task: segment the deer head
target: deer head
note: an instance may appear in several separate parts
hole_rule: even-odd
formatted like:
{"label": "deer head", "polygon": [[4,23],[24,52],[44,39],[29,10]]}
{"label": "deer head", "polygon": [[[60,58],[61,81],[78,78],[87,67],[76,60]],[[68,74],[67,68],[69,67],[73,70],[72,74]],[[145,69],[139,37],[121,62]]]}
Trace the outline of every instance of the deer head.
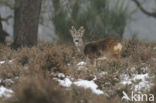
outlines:
{"label": "deer head", "polygon": [[79,30],[76,30],[74,26],[72,26],[70,30],[71,35],[73,39],[73,41],[75,45],[78,49],[80,52],[81,47],[85,44],[83,44],[83,39],[82,38],[84,34],[85,30],[83,26],[80,27]]}
{"label": "deer head", "polygon": [[85,31],[83,26],[80,27],[79,30],[76,30],[74,26],[72,26],[70,30],[71,35],[73,39],[74,44],[76,45],[80,44],[80,43],[82,40],[83,35]]}

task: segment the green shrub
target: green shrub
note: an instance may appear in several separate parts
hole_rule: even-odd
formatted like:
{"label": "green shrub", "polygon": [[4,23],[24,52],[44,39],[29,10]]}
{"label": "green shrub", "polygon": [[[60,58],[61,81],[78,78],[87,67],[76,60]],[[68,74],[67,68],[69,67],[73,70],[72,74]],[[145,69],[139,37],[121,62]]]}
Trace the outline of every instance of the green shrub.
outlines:
{"label": "green shrub", "polygon": [[[76,28],[77,28],[81,26],[84,26],[86,30],[85,37],[87,39],[98,39],[107,36],[114,36],[119,39],[122,39],[123,37],[124,30],[127,23],[127,21],[131,19],[132,12],[129,11],[129,8],[125,1],[122,1],[116,0],[116,2],[110,3],[110,0],[78,0],[72,1],[68,0],[68,2],[64,5],[62,6],[61,0],[52,0],[54,5],[54,13],[53,20],[56,30],[56,32],[60,40],[66,41],[70,41],[71,40],[71,36],[70,35],[69,30],[73,24]],[[114,4],[114,5],[111,4],[115,3]]]}

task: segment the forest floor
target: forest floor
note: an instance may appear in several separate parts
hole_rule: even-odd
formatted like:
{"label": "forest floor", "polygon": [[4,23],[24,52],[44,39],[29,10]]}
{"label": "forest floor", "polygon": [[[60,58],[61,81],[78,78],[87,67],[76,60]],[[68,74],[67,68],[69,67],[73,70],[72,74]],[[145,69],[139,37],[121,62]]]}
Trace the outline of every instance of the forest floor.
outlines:
{"label": "forest floor", "polygon": [[[156,96],[156,42],[148,42],[140,41],[137,39],[131,39],[123,41],[123,49],[120,60],[106,60],[98,62],[96,68],[91,64],[85,62],[85,57],[77,51],[75,47],[71,45],[60,44],[56,44],[41,42],[35,47],[29,48],[21,48],[17,50],[13,50],[8,46],[4,45],[0,45],[0,103],[122,103],[129,102],[134,103],[137,101],[129,100],[122,97],[128,96],[130,97],[132,92],[138,94],[135,99],[139,101],[142,100],[137,97],[143,94],[147,94],[147,99],[149,99],[151,93]],[[148,100],[146,102],[146,97],[139,103],[145,103],[150,101]]]}

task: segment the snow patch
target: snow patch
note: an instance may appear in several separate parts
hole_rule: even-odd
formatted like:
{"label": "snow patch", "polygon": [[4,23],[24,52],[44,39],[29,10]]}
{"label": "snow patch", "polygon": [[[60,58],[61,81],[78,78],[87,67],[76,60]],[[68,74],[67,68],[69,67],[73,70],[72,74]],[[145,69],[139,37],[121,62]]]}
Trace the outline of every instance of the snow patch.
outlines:
{"label": "snow patch", "polygon": [[65,78],[65,74],[61,73],[51,73],[51,75],[57,77],[61,78]]}
{"label": "snow patch", "polygon": [[94,75],[93,81],[96,81],[97,79],[96,75]]}
{"label": "snow patch", "polygon": [[68,62],[67,66],[71,66],[70,62],[69,64]]}
{"label": "snow patch", "polygon": [[63,80],[56,78],[53,79],[57,81],[58,81],[59,84],[64,87],[71,87],[72,84],[76,86],[82,87],[86,89],[88,88],[91,89],[92,92],[98,95],[103,94],[105,93],[101,90],[96,88],[98,88],[98,85],[93,81],[97,79],[95,75],[94,80],[90,81],[86,80],[81,80],[81,79],[77,81],[73,82],[71,81],[69,77],[64,78]]}
{"label": "snow patch", "polygon": [[62,78],[60,77],[64,78],[66,76],[62,73],[58,73],[58,77],[59,77]]}
{"label": "snow patch", "polygon": [[153,50],[156,50],[156,47],[154,47]]}
{"label": "snow patch", "polygon": [[131,80],[128,74],[123,74],[119,77],[124,80],[120,80],[122,81],[120,83],[124,85],[128,85],[132,84]]}
{"label": "snow patch", "polygon": [[6,62],[4,61],[0,61],[0,64],[4,64]]}
{"label": "snow patch", "polygon": [[124,85],[129,85],[133,83],[130,81],[121,81],[120,83]]}
{"label": "snow patch", "polygon": [[80,66],[79,65],[78,70],[86,70],[87,72],[88,68],[84,66]]}
{"label": "snow patch", "polygon": [[79,80],[73,83],[74,84],[77,86],[82,87],[86,89],[88,88],[92,90],[92,92],[98,95],[103,94],[105,93],[99,89],[96,88],[98,88],[97,84],[93,81],[83,80]]}
{"label": "snow patch", "polygon": [[81,66],[86,65],[86,62],[82,61],[78,63],[77,66]]}
{"label": "snow patch", "polygon": [[88,70],[88,68],[86,66],[86,62],[82,61],[77,64],[78,68],[78,70]]}
{"label": "snow patch", "polygon": [[133,68],[132,66],[130,70],[133,72],[136,71],[136,67],[134,66]]}
{"label": "snow patch", "polygon": [[98,74],[101,76],[103,76],[108,74],[108,72],[102,72]]}
{"label": "snow patch", "polygon": [[133,79],[134,81],[139,80],[145,81],[145,79],[149,77],[148,74],[148,73],[144,74],[138,74],[134,75]]}
{"label": "snow patch", "polygon": [[[0,64],[5,64],[6,62],[7,61],[0,61]],[[9,60],[7,63],[11,63],[15,60]]]}
{"label": "snow patch", "polygon": [[13,92],[11,89],[8,89],[2,86],[0,88],[0,97],[10,98],[12,96]]}
{"label": "snow patch", "polygon": [[57,79],[59,78],[53,78],[58,81],[61,86],[66,87],[70,87],[72,85],[72,81],[68,78],[66,78],[63,80]]}
{"label": "snow patch", "polygon": [[14,60],[9,60],[8,63],[13,63]]}
{"label": "snow patch", "polygon": [[6,83],[9,85],[14,84],[14,81],[11,79],[7,79],[3,80],[0,80],[0,84],[1,82]]}

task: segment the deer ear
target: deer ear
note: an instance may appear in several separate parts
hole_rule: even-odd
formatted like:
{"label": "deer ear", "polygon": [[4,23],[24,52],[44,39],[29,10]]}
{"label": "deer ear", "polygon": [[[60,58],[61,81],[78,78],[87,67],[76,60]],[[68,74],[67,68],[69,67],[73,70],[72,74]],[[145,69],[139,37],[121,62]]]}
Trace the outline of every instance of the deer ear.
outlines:
{"label": "deer ear", "polygon": [[69,31],[72,36],[74,35],[76,30],[74,26],[73,25]]}
{"label": "deer ear", "polygon": [[71,28],[69,31],[72,36],[73,34],[73,32]]}
{"label": "deer ear", "polygon": [[71,28],[75,33],[76,31],[76,30],[74,26],[72,26]]}
{"label": "deer ear", "polygon": [[79,31],[82,37],[84,34],[85,30],[83,26],[81,26],[79,30]]}

